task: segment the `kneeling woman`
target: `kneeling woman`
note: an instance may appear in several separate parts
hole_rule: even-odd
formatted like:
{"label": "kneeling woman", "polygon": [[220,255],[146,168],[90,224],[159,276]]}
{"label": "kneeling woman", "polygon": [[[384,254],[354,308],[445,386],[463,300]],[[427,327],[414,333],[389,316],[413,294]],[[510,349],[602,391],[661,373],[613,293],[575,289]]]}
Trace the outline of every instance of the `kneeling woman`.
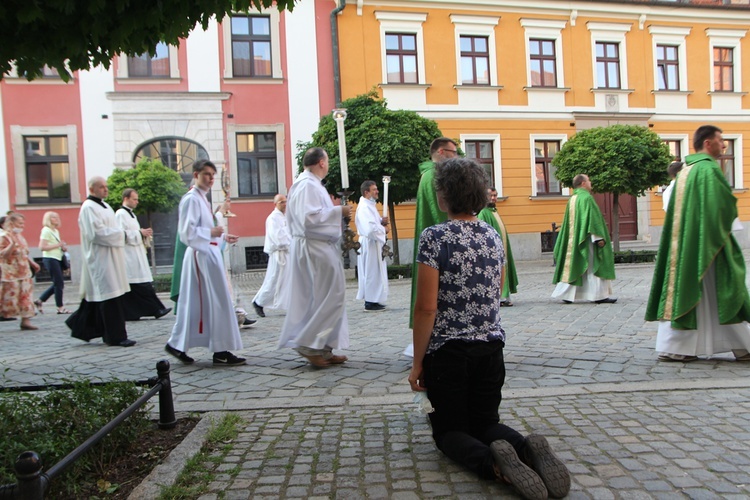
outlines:
{"label": "kneeling woman", "polygon": [[501,327],[499,314],[504,274],[505,254],[501,238],[491,226],[477,219],[476,215],[486,204],[488,180],[485,170],[471,160],[456,158],[436,165],[435,185],[440,209],[448,213],[449,221],[425,229],[419,240],[417,290],[413,328],[414,356],[409,381],[413,391],[425,391],[435,411],[429,415],[436,446],[450,458],[485,478],[509,482],[526,499],[542,499],[565,496],[570,488],[570,477],[565,465],[554,455],[543,435],[530,435],[525,438],[515,430],[499,422],[498,412],[505,375],[503,352],[505,333]]}

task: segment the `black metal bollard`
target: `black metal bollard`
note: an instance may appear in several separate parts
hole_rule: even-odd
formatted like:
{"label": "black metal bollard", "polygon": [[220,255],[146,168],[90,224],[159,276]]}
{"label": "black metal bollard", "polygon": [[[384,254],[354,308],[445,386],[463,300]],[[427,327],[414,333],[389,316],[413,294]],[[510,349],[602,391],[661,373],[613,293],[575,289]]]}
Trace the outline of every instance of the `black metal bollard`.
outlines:
{"label": "black metal bollard", "polygon": [[175,427],[177,423],[175,415],[171,388],[170,369],[170,364],[168,360],[161,360],[156,364],[158,380],[161,385],[159,393],[159,419],[158,426],[162,429],[169,429]]}
{"label": "black metal bollard", "polygon": [[41,457],[35,451],[27,451],[20,454],[17,458],[14,467],[17,481],[16,498],[27,500],[42,500],[49,485],[49,481],[46,475],[42,473],[43,465]]}

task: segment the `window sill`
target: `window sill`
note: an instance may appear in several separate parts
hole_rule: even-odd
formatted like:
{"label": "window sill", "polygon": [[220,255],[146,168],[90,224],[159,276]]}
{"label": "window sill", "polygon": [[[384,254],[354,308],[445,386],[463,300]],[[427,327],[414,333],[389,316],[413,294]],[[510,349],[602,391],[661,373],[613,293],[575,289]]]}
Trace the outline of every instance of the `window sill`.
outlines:
{"label": "window sill", "polygon": [[167,77],[169,78],[158,77],[117,77],[116,82],[120,84],[147,85],[153,84],[160,85],[178,84],[183,80],[180,78],[175,78]]}
{"label": "window sill", "polygon": [[458,85],[453,85],[454,89],[461,90],[489,90],[496,91],[501,90],[505,87],[501,86],[481,85],[456,84]]}
{"label": "window sill", "polygon": [[630,94],[636,91],[633,89],[610,88],[592,88],[589,90],[593,93],[615,93]]}
{"label": "window sill", "polygon": [[748,92],[723,91],[710,91],[706,93],[709,95],[716,95],[720,96],[724,95],[729,96],[743,96],[748,94]]}
{"label": "window sill", "polygon": [[32,210],[43,210],[47,211],[51,209],[68,209],[80,207],[83,202],[75,202],[71,201],[67,202],[63,201],[37,202],[30,202],[26,201],[25,203],[19,203],[15,204],[15,209]]}
{"label": "window sill", "polygon": [[41,85],[64,85],[71,84],[75,83],[76,78],[72,77],[68,82],[66,82],[59,78],[50,77],[40,78],[30,81],[25,78],[21,77],[12,77],[6,76],[3,78],[3,82],[14,85],[22,84]]}
{"label": "window sill", "polygon": [[747,188],[734,188],[732,189],[733,193],[744,193],[749,191],[749,189]]}
{"label": "window sill", "polygon": [[530,196],[529,199],[533,201],[537,201],[554,200],[552,201],[566,200],[570,198],[570,195],[556,194],[549,195],[540,195]]}
{"label": "window sill", "polygon": [[571,90],[571,88],[565,87],[556,87],[534,86],[525,86],[522,90],[529,91],[555,92],[567,92]]}
{"label": "window sill", "polygon": [[381,83],[377,85],[382,88],[384,87],[405,88],[403,89],[410,88],[417,88],[424,89],[428,88],[432,86],[432,84],[416,83]]}
{"label": "window sill", "polygon": [[688,95],[694,93],[694,91],[690,90],[680,90],[660,89],[655,89],[650,91],[653,94],[678,95]]}
{"label": "window sill", "polygon": [[229,84],[255,85],[278,84],[284,84],[284,78],[260,77],[224,77],[224,83]]}

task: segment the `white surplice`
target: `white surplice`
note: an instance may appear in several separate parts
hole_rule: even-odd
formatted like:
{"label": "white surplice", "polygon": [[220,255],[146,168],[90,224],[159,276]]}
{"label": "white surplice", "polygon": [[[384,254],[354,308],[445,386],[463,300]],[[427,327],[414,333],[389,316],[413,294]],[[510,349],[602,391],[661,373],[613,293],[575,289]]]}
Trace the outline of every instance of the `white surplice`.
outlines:
{"label": "white surplice", "polygon": [[386,229],[381,222],[381,217],[377,210],[376,201],[361,197],[356,211],[355,222],[359,236],[359,240],[361,247],[357,258],[358,274],[358,291],[356,299],[368,302],[384,304],[387,300],[388,292],[387,263],[382,257],[382,249],[386,241]]}
{"label": "white surplice", "polygon": [[288,298],[288,294],[283,290],[287,276],[289,252],[291,240],[285,215],[277,208],[266,218],[264,251],[269,257],[265,278],[261,287],[253,299],[255,303],[264,308],[275,309],[286,309],[285,297]]}
{"label": "white surplice", "polygon": [[141,227],[136,217],[127,208],[120,208],[115,215],[118,222],[123,229],[127,231],[132,231],[135,237],[128,240],[124,248],[127,275],[129,283],[152,283],[153,279],[146,255],[146,248],[144,244],[142,235],[140,232]]}
{"label": "white surplice", "polygon": [[342,232],[342,211],[340,207],[334,206],[320,179],[307,169],[296,178],[289,192],[286,217],[292,238],[289,263],[289,278],[285,286],[289,287],[289,304],[278,347],[304,347],[321,350],[327,347],[345,350],[349,345],[348,323],[345,306],[345,279],[339,244]]}
{"label": "white surplice", "polygon": [[207,347],[212,353],[242,349],[242,343],[234,309],[229,290],[221,249],[223,237],[212,238],[210,233],[215,221],[206,195],[196,186],[183,196],[179,206],[179,218],[178,231],[180,239],[187,247],[184,256],[181,276],[179,300],[177,304],[176,319],[168,344],[176,349],[185,352],[194,347]]}
{"label": "white surplice", "polygon": [[594,262],[595,242],[603,238],[591,234],[591,240],[589,244],[589,264],[582,278],[582,285],[578,286],[562,281],[558,282],[551,297],[572,302],[593,302],[611,297],[612,291],[611,280],[602,279],[594,274]]}
{"label": "white surplice", "polygon": [[117,221],[113,209],[103,200],[99,203],[91,199],[86,199],[81,206],[78,220],[83,258],[80,289],[82,298],[89,302],[101,302],[121,296],[130,291],[126,270],[124,248],[126,241],[136,237],[134,232],[123,230]]}

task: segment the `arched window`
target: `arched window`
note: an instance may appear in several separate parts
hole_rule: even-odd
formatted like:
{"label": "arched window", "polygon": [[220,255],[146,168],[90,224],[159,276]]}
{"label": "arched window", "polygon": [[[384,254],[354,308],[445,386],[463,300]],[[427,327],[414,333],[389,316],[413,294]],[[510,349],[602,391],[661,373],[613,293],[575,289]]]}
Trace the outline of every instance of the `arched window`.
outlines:
{"label": "arched window", "polygon": [[210,159],[207,151],[199,144],[195,142],[184,138],[174,137],[164,137],[153,139],[141,145],[137,148],[132,161],[136,163],[143,158],[160,159],[163,164],[175,170],[182,175],[192,176],[192,165],[194,161],[204,159]]}

